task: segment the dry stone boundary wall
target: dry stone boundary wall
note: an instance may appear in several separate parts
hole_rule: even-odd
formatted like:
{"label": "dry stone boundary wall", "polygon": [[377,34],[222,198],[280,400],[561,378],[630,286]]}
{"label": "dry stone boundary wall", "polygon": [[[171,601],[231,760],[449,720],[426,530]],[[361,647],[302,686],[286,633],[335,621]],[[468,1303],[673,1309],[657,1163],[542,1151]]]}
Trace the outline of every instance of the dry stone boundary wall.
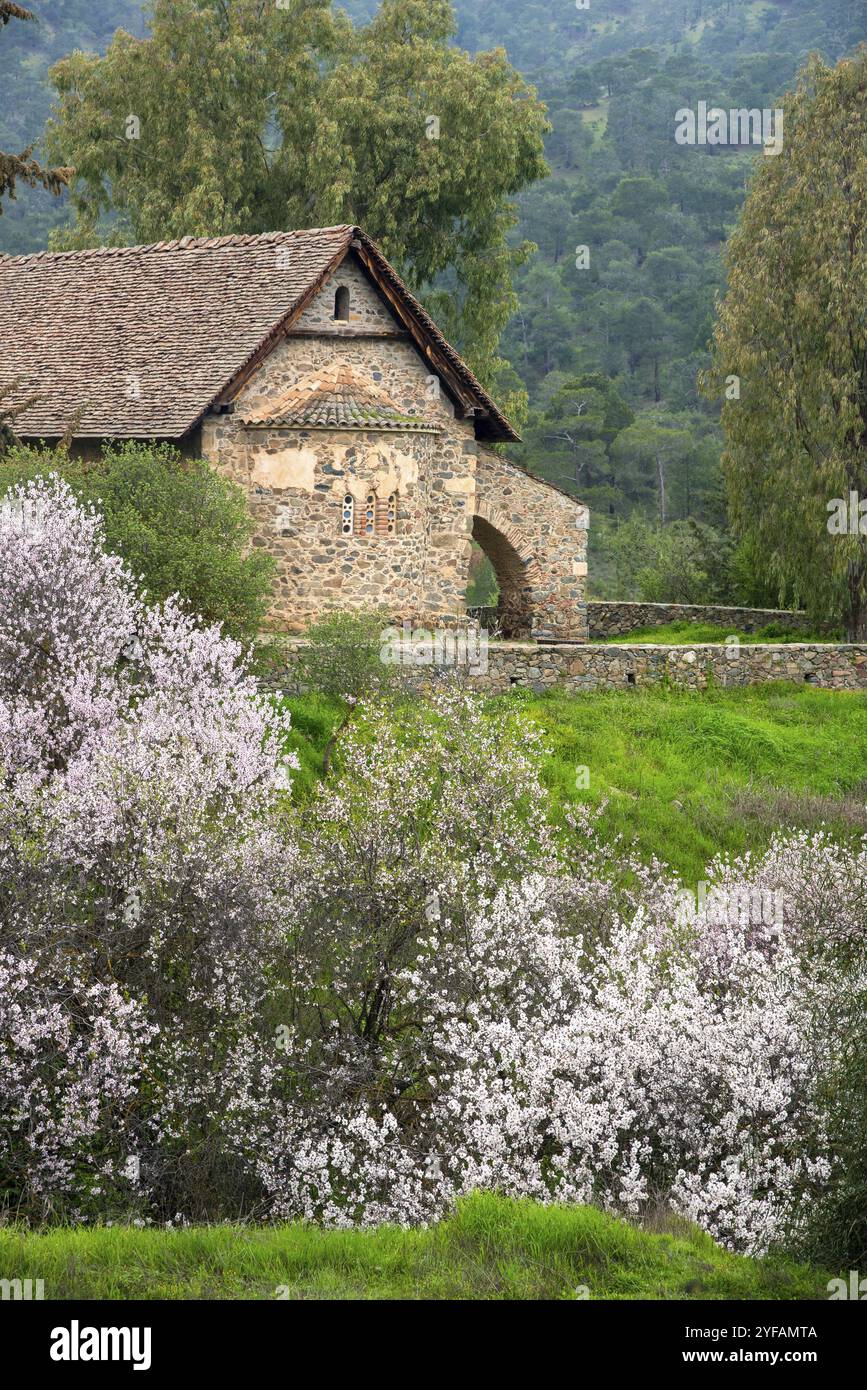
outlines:
{"label": "dry stone boundary wall", "polygon": [[[587,645],[496,642],[488,646],[485,661],[470,669],[412,665],[412,648],[405,648],[406,669],[412,686],[429,689],[446,670],[458,670],[471,688],[487,694],[502,693],[514,687],[527,687],[539,692],[557,688],[573,693],[668,684],[701,691],[711,685],[730,687],[785,681],[838,690],[867,690],[867,644],[804,643],[725,646],[721,644],[670,645],[638,644]],[[298,693],[297,661],[305,645],[303,640],[284,639],[275,663],[263,686],[286,693]]]}

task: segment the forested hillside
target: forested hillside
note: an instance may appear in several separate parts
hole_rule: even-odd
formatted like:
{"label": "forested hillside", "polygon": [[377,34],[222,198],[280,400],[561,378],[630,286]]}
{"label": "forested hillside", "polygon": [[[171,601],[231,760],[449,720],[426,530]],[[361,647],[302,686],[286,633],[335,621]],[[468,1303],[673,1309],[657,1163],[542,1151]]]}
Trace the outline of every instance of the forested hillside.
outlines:
{"label": "forested hillside", "polygon": [[[695,374],[704,365],[716,291],[724,284],[720,249],[738,213],[753,164],[761,151],[676,145],[674,114],[680,107],[774,107],[813,48],[832,61],[867,37],[867,7],[853,0],[787,0],[768,4],[726,0],[678,0],[666,7],[649,0],[610,0],[566,16],[566,8],[539,5],[524,9],[500,2],[473,6],[462,27],[463,42],[486,41],[489,23],[514,15],[498,34],[518,66],[540,86],[554,128],[546,144],[552,176],[523,195],[520,233],[539,245],[537,257],[519,273],[520,312],[509,327],[504,351],[528,386],[532,405],[524,458],[541,472],[584,496],[595,510],[595,587],[633,591],[642,564],[654,569],[659,549],[639,525],[610,536],[621,574],[615,581],[600,518],[633,513],[666,521],[689,517],[725,527],[715,406],[698,397]],[[670,582],[683,583],[682,596],[703,597],[704,574],[721,594],[744,576],[719,574],[726,566],[725,541],[713,532],[678,536],[674,530],[661,566]],[[746,583],[741,595],[762,603],[774,597]],[[577,246],[587,246],[586,268],[576,268]],[[645,573],[646,597],[664,597]]]}
{"label": "forested hillside", "polygon": [[[737,216],[759,149],[676,144],[674,112],[685,106],[775,108],[812,49],[833,61],[867,37],[866,0],[671,0],[593,0],[583,9],[570,0],[528,4],[521,0],[456,0],[457,42],[473,52],[501,46],[547,103],[552,129],[546,140],[551,176],[522,194],[514,241],[530,238],[539,250],[516,274],[520,306],[504,335],[503,354],[512,365],[501,380],[501,390],[526,388],[530,405],[519,455],[527,465],[588,501],[594,510],[592,584],[600,594],[641,590],[648,597],[730,597],[774,601],[743,576],[749,567],[730,562],[720,470],[716,403],[700,399],[695,377],[705,362],[716,292],[723,286],[721,248]],[[73,47],[103,49],[116,25],[143,33],[142,10],[130,0],[57,0],[39,7],[39,25],[12,25],[0,41],[0,149],[17,150],[39,137],[50,103],[49,65]],[[39,249],[66,212],[44,194],[24,190],[0,219],[0,251]],[[359,25],[376,12],[376,0],[346,0],[345,8]]]}
{"label": "forested hillside", "polygon": [[[142,7],[136,0],[48,0],[31,6],[35,17],[31,23],[9,23],[0,34],[0,149],[17,153],[34,142],[38,148],[53,96],[48,73],[52,64],[75,48],[102,52],[119,26],[138,36],[146,31]],[[0,253],[17,254],[45,248],[50,230],[66,218],[64,208],[42,192],[21,188],[15,201],[4,207],[0,223]]]}

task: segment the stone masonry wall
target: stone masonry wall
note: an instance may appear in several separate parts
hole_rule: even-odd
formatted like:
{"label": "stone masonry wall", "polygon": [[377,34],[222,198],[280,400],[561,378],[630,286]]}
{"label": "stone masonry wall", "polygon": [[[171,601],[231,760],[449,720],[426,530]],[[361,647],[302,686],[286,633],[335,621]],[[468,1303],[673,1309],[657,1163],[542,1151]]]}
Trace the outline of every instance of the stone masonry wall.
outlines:
{"label": "stone masonry wall", "polygon": [[791,631],[806,630],[806,614],[790,610],[759,609],[713,605],[693,605],[606,601],[589,601],[587,607],[590,639],[624,636],[639,629],[661,626],[680,621],[717,624],[730,628],[732,632],[753,632],[772,623]]}
{"label": "stone masonry wall", "polygon": [[[238,397],[233,413],[207,417],[203,429],[203,454],[247,490],[256,528],[253,544],[267,550],[277,562],[276,597],[270,616],[272,626],[298,632],[331,609],[383,605],[396,618],[438,623],[462,614],[470,549],[465,501],[472,488],[473,457],[464,447],[474,443],[472,421],[458,421],[445,394],[432,392],[426,367],[408,343],[394,336],[395,322],[359,269],[345,265],[301,317],[292,332],[275,348]],[[357,367],[378,383],[404,413],[424,418],[436,433],[244,427],[239,416],[258,409],[311,371],[340,363]],[[371,486],[381,498],[398,492],[397,526],[394,536],[344,536],[341,531],[343,497],[349,492],[359,507]],[[352,293],[349,324],[332,320],[336,286],[347,285]]]}
{"label": "stone masonry wall", "polygon": [[489,449],[479,444],[476,475],[477,499],[472,533],[492,561],[501,591],[498,618],[504,636],[587,640],[586,590],[589,509],[558,489],[543,485]]}
{"label": "stone masonry wall", "polygon": [[[539,692],[557,687],[569,693],[670,684],[698,691],[711,684],[727,687],[785,681],[838,690],[867,690],[867,644],[741,644],[737,650],[717,643],[676,646],[644,644],[600,646],[496,642],[488,645],[487,670],[464,675],[469,687],[482,693],[502,693],[513,687],[528,687]],[[275,666],[263,685],[293,694],[299,689],[295,669],[304,641],[285,642]],[[406,666],[411,685],[425,689],[441,678],[441,668]]]}
{"label": "stone masonry wall", "polygon": [[[276,597],[269,619],[273,628],[298,633],[328,610],[382,605],[395,621],[430,627],[464,622],[472,535],[495,556],[506,580],[515,634],[585,639],[586,509],[477,444],[473,420],[456,418],[452,402],[359,265],[345,262],[240,392],[231,413],[209,414],[202,424],[201,454],[247,491],[256,527],[253,544],[266,550],[277,560]],[[354,366],[378,383],[403,413],[424,420],[430,431],[370,431],[244,427],[241,417],[266,405],[293,383],[323,366]],[[342,504],[348,492],[360,507],[370,487],[382,498],[398,493],[396,534],[372,537],[341,534]],[[346,286],[352,295],[349,322],[333,320],[337,286]]]}

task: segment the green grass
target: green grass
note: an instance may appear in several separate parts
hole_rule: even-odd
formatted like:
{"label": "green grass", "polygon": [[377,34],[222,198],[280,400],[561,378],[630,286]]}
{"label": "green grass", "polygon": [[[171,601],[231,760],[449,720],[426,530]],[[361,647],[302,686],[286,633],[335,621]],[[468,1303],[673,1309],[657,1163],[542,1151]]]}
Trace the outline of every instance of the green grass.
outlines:
{"label": "green grass", "polygon": [[[542,774],[559,805],[580,797],[596,806],[607,801],[600,825],[606,838],[618,833],[635,842],[645,858],[655,854],[681,873],[687,883],[695,884],[716,852],[762,851],[780,825],[815,827],[824,822],[840,838],[867,831],[867,695],[774,684],[701,693],[661,688],[628,692],[600,692],[581,697],[552,696],[527,701],[527,708],[545,732],[551,752]],[[583,765],[589,769],[590,789],[577,792],[575,768]]]}
{"label": "green grass", "polygon": [[[779,683],[698,693],[660,687],[569,696],[554,694],[541,697],[517,690],[490,703],[517,704],[544,730],[549,751],[542,773],[558,807],[582,799],[597,807],[606,802],[600,825],[606,837],[621,833],[647,858],[655,854],[681,873],[688,884],[696,883],[716,851],[762,850],[780,825],[814,827],[824,823],[841,838],[867,832],[867,695],[838,692]],[[287,701],[293,717],[292,743],[301,761],[297,795],[307,797],[321,772],[322,751],[339,714],[339,705],[314,695]],[[576,768],[589,768],[589,790],[577,789]]]}
{"label": "green grass", "polygon": [[300,1299],[371,1299],[574,1300],[583,1285],[592,1299],[825,1299],[828,1274],[788,1262],[750,1259],[729,1254],[688,1222],[669,1220],[669,1231],[650,1233],[588,1207],[545,1207],[486,1194],[464,1200],[451,1218],[430,1229],[329,1232],[298,1223],[271,1227],[220,1226],[172,1231],[124,1228],[58,1229],[38,1234],[0,1228],[0,1278],[43,1279],[46,1299],[269,1299],[279,1296]]}
{"label": "green grass", "polygon": [[316,693],[311,693],[302,697],[287,699],[285,703],[291,713],[291,730],[286,746],[297,755],[300,766],[293,779],[296,799],[302,800],[307,798],[322,775],[323,757],[326,746],[345,709],[341,701]]}
{"label": "green grass", "polygon": [[807,632],[790,632],[778,624],[769,624],[753,633],[746,633],[710,623],[681,620],[657,627],[641,628],[621,637],[595,639],[596,643],[620,645],[638,643],[650,643],[668,645],[689,645],[703,643],[721,643],[735,635],[742,644],[772,643],[777,644],[824,642],[839,640],[839,636]]}

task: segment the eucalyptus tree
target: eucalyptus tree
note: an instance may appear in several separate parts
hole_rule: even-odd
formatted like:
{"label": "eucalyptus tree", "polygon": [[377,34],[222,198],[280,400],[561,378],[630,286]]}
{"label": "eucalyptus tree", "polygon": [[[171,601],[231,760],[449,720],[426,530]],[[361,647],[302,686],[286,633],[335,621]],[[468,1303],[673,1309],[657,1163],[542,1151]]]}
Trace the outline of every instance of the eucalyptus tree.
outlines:
{"label": "eucalyptus tree", "polygon": [[721,399],[726,443],[723,462],[734,526],[782,598],[805,602],[817,617],[843,619],[850,641],[867,639],[867,538],[856,524],[835,535],[829,527],[834,500],[867,497],[867,47],[832,68],[816,57],[810,61],[795,91],[785,98],[784,146],[779,157],[762,159],[727,252],[728,292],[718,311],[712,367],[702,380],[705,392]]}
{"label": "eucalyptus tree", "polygon": [[49,147],[77,167],[71,195],[77,226],[58,245],[87,246],[108,238],[137,242],[348,223],[360,223],[425,300],[482,376],[490,381],[498,372],[497,343],[516,302],[511,275],[532,248],[507,238],[517,219],[511,197],[548,171],[543,157],[544,108],[501,50],[472,56],[451,44],[455,26],[451,0],[385,0],[371,22],[357,29],[327,0],[154,0],[149,38],[141,40],[119,29],[104,56],[74,52],[51,69],[59,100],[48,133]]}
{"label": "eucalyptus tree", "polygon": [[[65,167],[45,168],[32,156],[32,146],[15,155],[0,150],[0,214],[4,196],[14,198],[16,185],[20,182],[31,187],[40,186],[58,196],[67,184],[72,171]],[[10,0],[0,0],[0,33],[12,19],[31,21],[35,18],[33,13]]]}

